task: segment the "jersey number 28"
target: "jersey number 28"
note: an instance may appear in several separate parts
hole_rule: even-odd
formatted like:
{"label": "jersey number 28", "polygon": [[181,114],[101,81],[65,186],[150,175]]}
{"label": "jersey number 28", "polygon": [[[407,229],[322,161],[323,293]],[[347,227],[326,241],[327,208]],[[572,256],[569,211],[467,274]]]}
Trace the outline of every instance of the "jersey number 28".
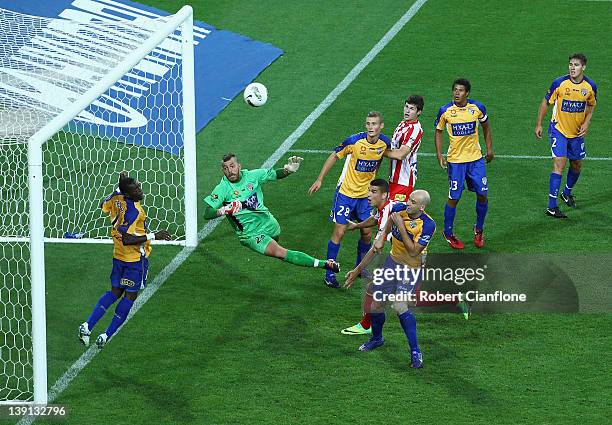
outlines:
{"label": "jersey number 28", "polygon": [[350,213],[350,209],[349,208],[344,206],[340,206],[340,207],[336,215],[340,216],[345,215],[343,216],[348,217]]}

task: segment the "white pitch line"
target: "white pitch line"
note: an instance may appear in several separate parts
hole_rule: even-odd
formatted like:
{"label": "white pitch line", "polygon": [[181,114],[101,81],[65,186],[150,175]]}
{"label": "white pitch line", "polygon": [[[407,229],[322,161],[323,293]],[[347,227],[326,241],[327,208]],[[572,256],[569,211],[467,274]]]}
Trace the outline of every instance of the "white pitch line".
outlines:
{"label": "white pitch line", "polygon": [[[514,155],[496,154],[494,158],[511,159],[551,159],[551,156],[544,156],[522,155]],[[328,155],[333,151],[329,150],[305,149],[292,149],[287,152],[294,153],[324,154]],[[585,160],[596,161],[612,161],[612,157],[586,157]],[[427,152],[418,152],[418,156],[432,157],[436,157],[437,155],[433,153]]]}
{"label": "white pitch line", "polygon": [[[428,0],[418,0],[412,6],[391,28],[365,56],[308,116],[304,120],[297,129],[293,131],[269,158],[262,164],[262,168],[272,167],[282,156],[286,154],[297,141],[315,121],[359,75],[363,70],[412,18]],[[194,250],[196,248],[184,247],[173,259],[156,277],[150,285],[140,294],[124,324],[128,322],[138,311],[155,293],[174,272],[178,269]],[[55,382],[48,395],[48,403],[52,403],[68,386],[81,370],[89,364],[99,351],[94,344]],[[219,218],[211,221],[198,232],[198,243],[210,234],[223,219]],[[31,425],[37,417],[33,416],[24,416],[17,425]]]}
{"label": "white pitch line", "polygon": [[390,29],[366,55],[327,96],[318,106],[302,123],[279,147],[273,155],[265,162],[263,167],[269,167],[276,163],[295,143],[313,123],[336,99],[357,77],[363,70],[396,35],[428,0],[418,0],[412,6]]}

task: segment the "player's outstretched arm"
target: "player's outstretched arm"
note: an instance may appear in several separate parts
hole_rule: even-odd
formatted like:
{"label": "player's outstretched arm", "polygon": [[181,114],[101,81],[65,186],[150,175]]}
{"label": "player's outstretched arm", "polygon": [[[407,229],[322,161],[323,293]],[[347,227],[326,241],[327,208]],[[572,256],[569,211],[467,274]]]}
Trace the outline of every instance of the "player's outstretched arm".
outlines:
{"label": "player's outstretched arm", "polygon": [[407,157],[408,157],[412,149],[411,147],[407,145],[403,145],[398,149],[387,149],[382,155],[388,158],[402,161]]}
{"label": "player's outstretched arm", "polygon": [[338,158],[335,152],[332,152],[327,159],[324,164],[317,178],[314,182],[309,189],[308,193],[311,195],[319,190],[325,177],[329,172],[336,162]]}
{"label": "player's outstretched arm", "polygon": [[276,175],[276,179],[279,180],[285,178],[291,174],[297,172],[303,159],[303,158],[295,156],[291,156],[293,157],[288,158],[288,162],[281,168],[275,170]]}
{"label": "player's outstretched arm", "polygon": [[436,129],[435,132],[435,145],[437,157],[439,164],[442,169],[446,169],[447,165],[446,160],[442,154],[442,130]]}
{"label": "player's outstretched arm", "polygon": [[364,256],[359,264],[353,269],[347,273],[345,277],[346,279],[343,287],[347,289],[352,287],[353,284],[356,279],[361,273],[371,262],[377,254],[372,247]]}
{"label": "player's outstretched arm", "polygon": [[542,123],[543,119],[546,114],[548,107],[548,102],[546,98],[543,98],[543,99],[538,110],[538,112],[536,124],[534,132],[535,132],[535,136],[539,139],[543,138],[542,137]]}
{"label": "player's outstretched arm", "polygon": [[377,225],[377,221],[374,217],[370,216],[369,218],[363,221],[358,223],[348,220],[347,229],[348,230],[354,230],[358,229],[374,227]]}
{"label": "player's outstretched arm", "polygon": [[159,230],[161,231],[148,233],[147,235],[138,236],[131,234],[125,232],[122,236],[122,241],[123,245],[136,245],[141,244],[149,240],[164,240],[168,241],[171,240],[171,236],[168,231],[164,230]]}
{"label": "player's outstretched arm", "polygon": [[124,170],[119,173],[118,181],[118,185],[117,187],[112,194],[107,196],[100,202],[99,207],[99,208],[103,208],[104,203],[106,199],[107,198],[116,192],[121,193],[120,189],[119,188],[120,182],[124,179],[129,177],[128,172]]}
{"label": "player's outstretched arm", "polygon": [[303,160],[303,158],[296,156],[292,156],[288,158],[287,164],[285,164],[283,168],[287,173],[292,174],[298,171],[301,163]]}
{"label": "player's outstretched arm", "polygon": [[[384,246],[388,233],[381,231],[378,235],[374,243],[370,249],[364,256],[359,264],[355,268],[348,272],[345,276],[346,280],[343,286],[345,288],[351,288],[353,284],[356,279],[361,273],[371,262],[376,255],[381,252],[382,248]],[[378,250],[377,247],[380,243],[380,247]],[[388,231],[390,231],[390,224]]]}

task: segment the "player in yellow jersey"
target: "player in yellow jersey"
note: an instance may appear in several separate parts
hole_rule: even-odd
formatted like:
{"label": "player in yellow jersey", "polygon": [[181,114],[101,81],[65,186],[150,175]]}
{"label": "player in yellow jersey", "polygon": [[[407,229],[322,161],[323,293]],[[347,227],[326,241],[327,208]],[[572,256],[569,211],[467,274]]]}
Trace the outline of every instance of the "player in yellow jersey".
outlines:
{"label": "player in yellow jersey", "polygon": [[540,105],[535,130],[536,138],[542,138],[542,121],[547,111],[549,105],[554,105],[548,132],[550,140],[553,163],[553,170],[549,179],[549,190],[548,207],[545,211],[547,215],[557,218],[564,218],[568,217],[558,208],[557,198],[561,183],[563,170],[569,157],[570,163],[566,179],[566,185],[560,196],[563,201],[571,208],[577,208],[572,190],[580,175],[583,160],[586,156],[584,138],[588,132],[591,119],[597,100],[597,87],[595,83],[584,75],[587,62],[586,56],[581,53],[574,53],[569,58],[569,74],[558,78],[554,80]]}
{"label": "player in yellow jersey", "polygon": [[[330,220],[334,222],[334,229],[328,244],[327,259],[336,259],[339,251],[341,241],[345,233],[349,220],[360,222],[370,217],[371,209],[367,197],[370,183],[375,177],[385,151],[391,147],[391,140],[381,132],[384,127],[383,116],[378,112],[374,111],[367,114],[365,125],[366,131],[352,135],[343,141],[327,159],[315,181],[309,189],[309,195],[319,190],[325,177],[334,165],[338,159],[346,158],[343,170],[338,183],[330,216]],[[361,237],[358,242],[357,257],[357,265],[361,260],[362,256],[371,248],[371,228],[360,229]],[[328,270],[323,280],[328,287],[339,288],[340,286],[333,272]]]}
{"label": "player in yellow jersey", "polygon": [[111,289],[101,296],[86,322],[80,325],[78,332],[79,339],[85,346],[89,346],[90,334],[96,324],[116,301],[121,298],[115,309],[115,314],[106,331],[97,337],[96,344],[101,349],[125,321],[138,295],[139,290],[144,289],[146,282],[148,267],[148,258],[151,251],[150,240],[170,240],[171,236],[166,230],[151,232],[147,229],[146,214],[140,203],[144,196],[140,183],[136,180],[128,176],[125,171],[119,174],[119,187],[101,203],[101,210],[108,215],[112,225],[111,232],[114,244],[113,265],[110,277]]}
{"label": "player in yellow jersey", "polygon": [[375,272],[372,288],[372,300],[370,316],[372,335],[370,339],[359,347],[359,351],[372,351],[385,343],[382,334],[385,317],[384,306],[391,300],[407,339],[411,354],[411,368],[422,368],[422,356],[417,337],[416,318],[409,308],[412,304],[408,298],[408,294],[414,294],[423,279],[423,257],[436,229],[436,222],[424,211],[430,202],[430,194],[424,190],[414,190],[405,204],[397,203],[392,207],[390,218],[387,222],[383,231],[379,233],[373,248],[366,254],[360,263],[346,275],[345,287],[350,288],[359,274],[383,248],[389,234],[391,234],[391,250],[385,261],[383,268]]}
{"label": "player in yellow jersey", "polygon": [[[439,163],[442,168],[447,168],[449,181],[449,193],[444,216],[444,229],[443,236],[453,249],[463,249],[465,244],[454,235],[453,228],[456,208],[466,183],[468,190],[475,192],[477,197],[476,204],[476,222],[474,228],[474,245],[478,248],[484,247],[484,236],[483,232],[485,218],[488,208],[488,189],[485,165],[485,158],[487,163],[493,159],[494,155],[492,144],[492,136],[486,109],[482,103],[468,98],[472,86],[468,80],[460,78],[453,81],[453,101],[441,107],[436,118],[435,143]],[[442,154],[442,133],[445,128],[449,136],[450,142],[446,161]],[[486,145],[486,156],[483,158],[479,142],[478,123],[482,126]]]}

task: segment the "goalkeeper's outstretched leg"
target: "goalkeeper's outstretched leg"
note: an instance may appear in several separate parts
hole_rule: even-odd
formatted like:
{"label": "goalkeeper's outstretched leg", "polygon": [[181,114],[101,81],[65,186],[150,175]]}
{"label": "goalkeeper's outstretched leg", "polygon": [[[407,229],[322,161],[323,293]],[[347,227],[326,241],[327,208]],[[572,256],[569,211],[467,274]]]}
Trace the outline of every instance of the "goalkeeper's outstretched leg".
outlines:
{"label": "goalkeeper's outstretched leg", "polygon": [[209,219],[225,216],[236,233],[241,244],[261,254],[279,259],[299,266],[321,268],[337,273],[340,268],[338,263],[334,260],[320,260],[299,251],[287,250],[278,243],[278,238],[281,232],[280,225],[264,204],[261,187],[267,182],[280,180],[298,171],[303,158],[291,155],[283,167],[278,169],[266,169],[244,170],[235,154],[229,153],[222,158],[221,167],[224,176],[221,181],[204,200],[206,207],[204,213],[204,218]]}
{"label": "goalkeeper's outstretched leg", "polygon": [[320,260],[300,251],[290,250],[283,247],[274,239],[270,238],[264,252],[266,256],[278,258],[289,263],[300,266],[307,267],[323,268],[338,274],[340,268],[339,263],[332,259],[324,260]]}

